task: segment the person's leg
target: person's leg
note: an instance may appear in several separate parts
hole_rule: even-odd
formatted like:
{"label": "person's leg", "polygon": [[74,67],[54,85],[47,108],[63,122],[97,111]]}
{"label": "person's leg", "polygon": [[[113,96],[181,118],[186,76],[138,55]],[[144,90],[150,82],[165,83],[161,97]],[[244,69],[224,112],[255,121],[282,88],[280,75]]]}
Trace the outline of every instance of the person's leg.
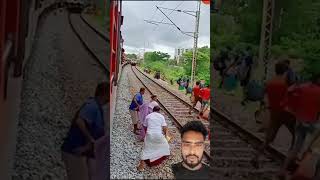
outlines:
{"label": "person's leg", "polygon": [[133,131],[136,135],[137,133],[137,129],[138,131],[137,124],[138,116],[137,111],[130,110],[130,113],[133,125],[134,128]]}
{"label": "person's leg", "polygon": [[297,122],[296,128],[295,131],[295,142],[293,147],[291,151],[289,152],[287,157],[280,171],[280,177],[284,177],[288,168],[294,163],[300,151],[301,150],[305,140],[306,134],[306,130],[301,122]]}
{"label": "person's leg", "polygon": [[319,180],[320,178],[320,156],[318,153],[317,155],[317,161],[315,169],[315,174],[313,178],[313,180]]}
{"label": "person's leg", "polygon": [[291,134],[292,135],[291,144],[289,149],[292,150],[293,148],[296,136],[295,136],[296,120],[294,115],[288,112],[284,112],[284,117],[283,115],[284,123],[285,125]]}
{"label": "person's leg", "polygon": [[75,156],[69,153],[63,152],[62,153],[62,158],[64,162],[67,174],[67,180],[88,180],[90,179],[89,175],[89,171],[86,157],[83,157]]}
{"label": "person's leg", "polygon": [[201,107],[199,113],[198,118],[199,118],[203,115],[203,111],[206,105],[206,101],[202,101]]}
{"label": "person's leg", "polygon": [[282,123],[281,122],[279,119],[279,113],[277,112],[270,111],[270,117],[269,122],[266,128],[265,133],[265,140],[258,150],[253,159],[252,162],[255,167],[258,168],[259,165],[258,162],[260,156],[268,146],[271,142],[273,142]]}
{"label": "person's leg", "polygon": [[138,172],[139,171],[143,171],[144,169],[145,164],[144,166],[144,160],[140,160],[139,165],[137,167]]}

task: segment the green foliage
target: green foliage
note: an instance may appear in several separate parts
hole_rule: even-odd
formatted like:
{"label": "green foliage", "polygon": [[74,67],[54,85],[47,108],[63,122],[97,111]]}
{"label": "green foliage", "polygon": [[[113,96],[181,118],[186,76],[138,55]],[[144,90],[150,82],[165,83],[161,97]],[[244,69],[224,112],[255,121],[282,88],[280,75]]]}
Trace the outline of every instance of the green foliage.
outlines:
{"label": "green foliage", "polygon": [[[153,71],[160,71],[162,76],[166,78],[165,79],[174,81],[180,77],[189,77],[190,79],[191,73],[192,51],[187,51],[189,52],[184,53],[181,59],[182,63],[181,66],[177,66],[175,60],[169,60],[170,56],[166,53],[158,52],[146,52],[144,56],[145,60],[141,67],[147,68]],[[207,81],[205,82],[210,82],[210,48],[206,47],[198,48],[197,62],[196,75],[195,79],[203,79]]]}
{"label": "green foliage", "polygon": [[[312,0],[298,0],[294,1],[288,0],[276,0],[275,4],[273,30],[273,35],[271,51],[273,57],[287,56],[293,59],[303,59],[304,63],[304,69],[302,73],[307,77],[310,77],[310,74],[315,73],[320,71],[320,1]],[[224,0],[222,4],[222,8],[218,14],[211,14],[211,34],[211,46],[214,50],[211,53],[215,53],[227,46],[243,48],[241,44],[251,45],[257,52],[259,46],[262,18],[263,0]]]}
{"label": "green foliage", "polygon": [[156,52],[156,51],[152,52],[146,52],[144,55],[144,60],[149,63],[156,61],[168,61],[170,57],[170,55],[166,53],[163,53],[159,51]]}
{"label": "green foliage", "polygon": [[126,54],[126,57],[129,59],[137,60],[138,58],[136,54]]}

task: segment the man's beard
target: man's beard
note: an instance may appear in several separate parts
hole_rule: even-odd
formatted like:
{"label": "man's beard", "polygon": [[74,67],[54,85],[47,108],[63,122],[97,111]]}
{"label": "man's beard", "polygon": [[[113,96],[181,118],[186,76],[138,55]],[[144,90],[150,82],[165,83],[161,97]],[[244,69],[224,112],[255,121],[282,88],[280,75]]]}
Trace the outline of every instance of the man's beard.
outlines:
{"label": "man's beard", "polygon": [[[183,161],[188,167],[193,168],[197,166],[201,163],[203,157],[202,155],[200,159],[198,156],[194,155],[187,155],[185,159],[183,156]],[[198,161],[193,163],[189,163],[187,159],[189,158],[187,157],[189,157],[192,156],[196,157]]]}

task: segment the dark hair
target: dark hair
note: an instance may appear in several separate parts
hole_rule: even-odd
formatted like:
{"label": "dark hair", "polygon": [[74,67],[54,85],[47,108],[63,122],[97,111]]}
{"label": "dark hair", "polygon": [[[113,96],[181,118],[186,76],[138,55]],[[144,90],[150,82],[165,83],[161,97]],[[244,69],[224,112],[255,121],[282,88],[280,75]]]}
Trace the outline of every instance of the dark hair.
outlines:
{"label": "dark hair", "polygon": [[155,106],[153,109],[153,112],[159,112],[160,111],[160,107],[159,106]]}
{"label": "dark hair", "polygon": [[283,75],[287,70],[287,65],[286,65],[283,63],[277,63],[275,66],[275,71],[276,75]]}
{"label": "dark hair", "polygon": [[151,98],[152,99],[158,96],[156,95],[152,95]]}
{"label": "dark hair", "polygon": [[145,88],[142,87],[142,89],[141,87],[139,92],[145,91]]}
{"label": "dark hair", "polygon": [[196,81],[196,85],[200,85],[200,81]]}
{"label": "dark hair", "polygon": [[95,91],[95,95],[96,97],[98,96],[102,96],[106,95],[109,91],[110,86],[109,82],[105,81],[106,82],[102,82],[98,84]]}
{"label": "dark hair", "polygon": [[208,133],[208,132],[205,126],[199,121],[191,121],[187,123],[181,128],[180,132],[181,134],[181,139],[185,133],[189,131],[193,131],[198,132],[202,134],[204,138],[205,139]]}

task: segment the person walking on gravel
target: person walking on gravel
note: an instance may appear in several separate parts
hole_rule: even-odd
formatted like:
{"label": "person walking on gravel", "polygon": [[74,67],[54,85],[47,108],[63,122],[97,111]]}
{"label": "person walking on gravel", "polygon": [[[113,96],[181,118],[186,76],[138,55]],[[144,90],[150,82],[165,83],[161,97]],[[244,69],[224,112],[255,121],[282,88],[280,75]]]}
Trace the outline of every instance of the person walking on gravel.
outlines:
{"label": "person walking on gravel", "polygon": [[153,109],[153,112],[146,117],[146,124],[147,128],[146,135],[145,137],[143,150],[141,155],[141,159],[137,168],[139,172],[144,170],[144,163],[146,163],[150,166],[154,166],[158,165],[170,155],[170,151],[169,146],[167,139],[168,137],[168,133],[167,124],[164,117],[160,112],[160,107],[156,105]]}
{"label": "person walking on gravel", "polygon": [[145,92],[145,88],[140,88],[140,90],[133,98],[129,107],[129,110],[131,117],[133,125],[133,132],[138,135],[140,133],[136,132],[139,130],[137,125],[138,125],[139,116],[138,114],[140,106],[143,104],[143,96]]}
{"label": "person walking on gravel", "polygon": [[172,165],[172,169],[175,179],[203,179],[209,179],[209,173],[210,169],[208,165],[202,163],[203,154],[204,154],[206,136],[208,135],[207,129],[205,127],[200,121],[190,121],[183,126],[180,131],[181,133],[181,152],[183,161]]}
{"label": "person walking on gravel", "polygon": [[[294,142],[294,145],[286,159],[283,168],[280,173],[280,177],[284,177],[286,173],[286,169],[295,161],[300,153],[307,155],[308,153],[312,153],[311,146],[317,139],[320,135],[320,73],[313,76],[312,83],[306,83],[292,88],[290,93],[294,95],[290,96],[293,100],[288,100],[289,102],[296,101],[295,105],[288,107],[290,111],[294,114],[297,120],[296,131],[296,138]],[[320,176],[320,167],[317,167],[316,175],[318,180]],[[307,139],[307,135],[311,136]]]}
{"label": "person walking on gravel", "polygon": [[280,62],[275,65],[275,70],[276,76],[274,77],[266,83],[266,92],[267,101],[270,117],[267,123],[265,123],[267,127],[265,127],[265,140],[258,152],[254,157],[252,162],[254,166],[258,166],[258,159],[260,155],[275,138],[278,132],[279,128],[283,125],[287,127],[292,136],[291,147],[292,148],[294,142],[295,136],[295,118],[290,112],[286,111],[284,102],[288,89],[288,84],[286,78],[286,74],[287,68],[284,63]]}
{"label": "person walking on gravel", "polygon": [[203,114],[207,109],[209,107],[210,97],[211,90],[210,89],[210,84],[208,84],[204,87],[206,88],[202,88],[200,91],[201,105],[201,107],[198,118],[203,116]]}
{"label": "person walking on gravel", "polygon": [[193,109],[197,104],[199,102],[201,103],[202,98],[201,100],[200,95],[200,81],[197,81],[195,86],[193,87],[192,92],[191,103],[192,101],[192,108],[190,108],[189,113],[190,115]]}
{"label": "person walking on gravel", "polygon": [[[108,171],[110,170],[102,169],[103,172],[97,172],[96,165],[92,164],[99,164],[107,154],[106,144],[109,139],[108,133],[105,132],[105,128],[104,115],[102,107],[109,102],[109,83],[105,82],[98,84],[96,90],[95,97],[88,98],[75,115],[72,122],[66,138],[65,138],[61,148],[62,150],[62,158],[65,164],[68,180],[88,180],[100,173],[104,174],[98,176],[109,176]],[[97,154],[97,148],[99,152],[103,149],[103,154]],[[103,162],[100,164],[104,164],[107,162]],[[91,168],[90,164],[94,165]]]}

